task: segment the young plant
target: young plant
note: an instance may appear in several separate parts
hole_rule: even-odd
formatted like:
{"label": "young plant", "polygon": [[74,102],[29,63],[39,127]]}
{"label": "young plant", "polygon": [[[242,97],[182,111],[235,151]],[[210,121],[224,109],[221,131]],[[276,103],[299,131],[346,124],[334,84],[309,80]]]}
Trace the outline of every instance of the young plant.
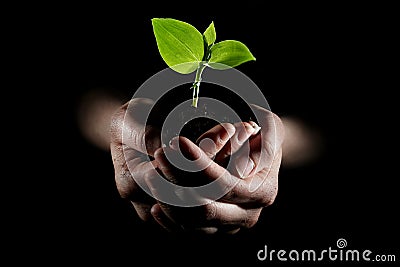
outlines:
{"label": "young plant", "polygon": [[255,58],[244,44],[238,41],[232,40],[227,40],[216,43],[216,33],[213,21],[202,35],[194,26],[185,22],[168,18],[152,18],[153,29],[159,51],[163,59],[170,68],[179,73],[184,74],[189,74],[196,71],[195,79],[191,88],[193,92],[192,106],[197,107],[198,103],[199,91],[202,73],[207,66],[212,68],[221,70],[234,67],[251,60],[255,60]]}

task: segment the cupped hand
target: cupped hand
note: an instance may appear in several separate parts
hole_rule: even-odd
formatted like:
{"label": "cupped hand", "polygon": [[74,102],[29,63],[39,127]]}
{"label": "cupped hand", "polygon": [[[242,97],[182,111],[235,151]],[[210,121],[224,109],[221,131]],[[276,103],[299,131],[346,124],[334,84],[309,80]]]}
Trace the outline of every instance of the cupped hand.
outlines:
{"label": "cupped hand", "polygon": [[140,187],[136,181],[143,180],[147,172],[155,168],[157,164],[153,157],[156,150],[161,147],[160,130],[153,126],[146,125],[146,119],[145,115],[149,113],[154,103],[152,100],[144,98],[136,98],[120,107],[113,115],[111,125],[111,140],[110,147],[114,168],[116,185],[121,197],[131,202],[138,215],[142,220],[147,221],[154,220],[150,212],[151,207],[156,203],[155,199],[151,197]]}
{"label": "cupped hand", "polygon": [[[156,221],[167,230],[174,231],[198,231],[206,233],[235,233],[242,228],[250,228],[256,224],[263,208],[272,204],[277,194],[278,186],[278,176],[282,154],[281,147],[284,135],[283,126],[279,117],[266,109],[253,105],[261,129],[253,122],[242,122],[234,124],[224,123],[216,126],[205,133],[197,140],[196,144],[181,136],[172,139],[169,146],[157,149],[154,154],[157,168],[148,171],[145,180],[154,197],[159,200],[151,207],[151,213]],[[204,182],[214,182],[219,185],[222,197],[214,200],[215,190],[212,195],[203,194],[192,196],[203,200],[204,205],[192,207],[181,207],[168,204],[162,201],[164,193],[158,179],[160,173],[167,179],[176,184],[185,184],[187,179],[200,179]],[[182,171],[169,161],[167,154],[173,157],[181,153],[190,160],[200,171],[195,175],[182,175]]]}

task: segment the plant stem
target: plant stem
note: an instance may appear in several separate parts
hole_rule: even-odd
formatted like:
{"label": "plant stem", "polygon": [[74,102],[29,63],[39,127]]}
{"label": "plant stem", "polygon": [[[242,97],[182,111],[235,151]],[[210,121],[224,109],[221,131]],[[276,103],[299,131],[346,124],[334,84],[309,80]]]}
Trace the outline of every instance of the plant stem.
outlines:
{"label": "plant stem", "polygon": [[199,93],[200,83],[202,78],[201,77],[203,71],[206,67],[206,65],[202,62],[200,62],[196,72],[195,80],[191,88],[193,89],[193,93],[192,104],[193,107],[197,108],[198,102]]}

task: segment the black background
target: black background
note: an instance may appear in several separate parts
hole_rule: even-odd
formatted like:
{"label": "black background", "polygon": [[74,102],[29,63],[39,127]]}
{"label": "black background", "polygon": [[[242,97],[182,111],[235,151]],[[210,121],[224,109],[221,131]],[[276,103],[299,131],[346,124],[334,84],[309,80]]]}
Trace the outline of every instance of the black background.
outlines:
{"label": "black background", "polygon": [[[34,95],[44,101],[37,109],[43,111],[41,123],[45,128],[39,140],[39,148],[48,155],[34,164],[41,175],[37,182],[43,190],[34,194],[40,198],[32,212],[24,213],[34,237],[24,237],[34,244],[42,238],[47,246],[34,256],[45,260],[50,253],[59,262],[101,262],[106,259],[126,261],[127,265],[138,265],[137,260],[185,264],[184,259],[212,264],[216,262],[247,262],[250,266],[257,263],[256,252],[265,245],[273,249],[322,249],[336,246],[337,238],[345,238],[352,249],[369,249],[377,253],[398,254],[398,219],[397,170],[396,99],[392,96],[397,87],[393,80],[399,75],[394,70],[398,63],[395,59],[395,18],[388,7],[362,6],[287,6],[278,8],[255,6],[235,6],[231,11],[219,12],[205,4],[199,7],[200,12],[190,11],[179,14],[167,12],[152,12],[153,9],[93,7],[58,7],[49,12],[34,13],[32,23],[25,25],[31,68],[39,61],[46,68],[35,76],[51,89]],[[131,207],[121,200],[115,187],[110,153],[99,149],[85,140],[79,131],[76,118],[80,97],[92,88],[109,88],[128,99],[147,78],[166,67],[158,52],[150,20],[154,17],[170,17],[185,21],[202,31],[214,20],[218,40],[235,39],[246,43],[258,61],[241,65],[237,68],[250,77],[263,91],[273,111],[281,116],[295,116],[320,131],[324,141],[324,151],[316,161],[298,168],[281,168],[279,193],[274,205],[265,209],[256,227],[229,237],[194,237],[171,235],[142,223]]]}

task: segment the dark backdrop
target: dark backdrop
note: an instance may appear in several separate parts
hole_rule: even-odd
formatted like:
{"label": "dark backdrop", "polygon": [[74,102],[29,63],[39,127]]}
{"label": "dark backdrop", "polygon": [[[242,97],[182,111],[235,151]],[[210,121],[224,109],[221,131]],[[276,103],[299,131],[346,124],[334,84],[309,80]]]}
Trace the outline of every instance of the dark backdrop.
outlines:
{"label": "dark backdrop", "polygon": [[[51,99],[46,110],[58,119],[47,119],[51,130],[44,139],[49,144],[50,160],[41,164],[51,165],[50,179],[41,197],[45,199],[42,208],[44,221],[39,236],[49,235],[47,252],[38,255],[55,254],[60,261],[102,261],[109,258],[126,260],[129,265],[137,265],[136,260],[179,262],[184,257],[194,262],[249,261],[251,265],[257,263],[256,254],[265,244],[274,249],[316,249],[334,247],[337,238],[346,238],[350,248],[368,249],[384,253],[398,253],[398,221],[395,217],[398,206],[396,179],[397,141],[394,127],[397,122],[395,99],[389,95],[397,87],[392,83],[394,76],[394,37],[393,27],[394,19],[388,9],[370,6],[342,7],[289,6],[279,9],[254,7],[252,12],[246,12],[239,7],[233,12],[219,13],[203,5],[206,15],[189,13],[185,15],[165,12],[152,13],[151,9],[141,10],[137,8],[116,10],[90,8],[58,9],[37,18],[39,22],[33,35],[44,40],[40,50],[45,53],[48,70],[45,77],[53,89],[48,93]],[[129,99],[137,87],[152,75],[166,67],[157,50],[150,19],[154,17],[171,17],[188,22],[200,29],[205,29],[213,19],[219,40],[230,39],[240,40],[250,48],[258,61],[237,67],[262,89],[273,111],[281,116],[293,115],[319,130],[324,140],[324,150],[317,160],[298,168],[281,168],[278,196],[274,204],[266,209],[255,227],[230,237],[190,237],[171,235],[144,225],[136,216],[132,208],[120,199],[115,187],[110,153],[99,149],[82,137],[77,124],[77,108],[81,95],[94,88],[109,88]]]}

